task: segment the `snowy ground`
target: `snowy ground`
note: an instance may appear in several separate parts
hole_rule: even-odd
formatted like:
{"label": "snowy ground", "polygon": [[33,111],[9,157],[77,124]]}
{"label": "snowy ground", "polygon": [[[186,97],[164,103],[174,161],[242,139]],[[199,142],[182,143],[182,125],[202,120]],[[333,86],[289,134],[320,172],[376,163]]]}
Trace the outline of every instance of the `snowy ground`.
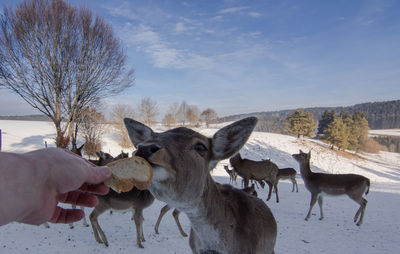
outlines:
{"label": "snowy ground", "polygon": [[[289,156],[301,149],[308,151],[312,149],[312,167],[314,171],[333,173],[345,173],[350,172],[364,175],[371,179],[371,190],[367,197],[368,203],[363,225],[359,228],[351,221],[358,208],[357,204],[346,197],[328,197],[324,199],[325,219],[319,222],[319,210],[317,204],[314,208],[313,215],[308,222],[304,221],[311,195],[304,187],[302,180],[298,177],[299,193],[291,193],[291,183],[284,181],[279,183],[280,204],[275,202],[275,195],[267,202],[278,222],[278,236],[275,253],[325,253],[329,254],[344,253],[364,253],[369,254],[398,253],[400,220],[399,212],[400,204],[400,154],[384,152],[375,155],[367,154],[346,158],[309,140],[298,140],[292,137],[268,133],[253,133],[248,143],[241,153],[243,157],[258,160],[270,158],[280,167],[292,167],[298,170],[298,164]],[[137,248],[135,228],[129,212],[123,213],[103,214],[98,221],[108,237],[110,246],[106,247],[97,243],[94,239],[91,228],[78,223],[71,229],[66,225],[53,225],[48,230],[42,226],[32,226],[15,223],[8,224],[0,228],[0,253],[178,253],[182,254],[191,253],[187,239],[180,235],[170,212],[166,214],[160,226],[160,234],[154,234],[154,226],[163,203],[156,201],[152,206],[144,211],[144,231],[146,240],[144,249]],[[53,126],[46,122],[0,121],[0,128],[3,133],[3,142],[2,151],[23,152],[44,147],[44,142],[52,143],[54,136]],[[228,183],[229,179],[223,168],[228,162],[223,160],[212,173],[217,182]],[[113,135],[108,133],[102,148],[116,156],[121,150],[112,139]],[[190,225],[185,215],[181,214],[180,219],[185,231],[189,233]],[[266,199],[267,190],[258,189],[259,198]],[[201,130],[206,135],[211,135],[216,130]],[[90,214],[90,208],[85,213]]]}

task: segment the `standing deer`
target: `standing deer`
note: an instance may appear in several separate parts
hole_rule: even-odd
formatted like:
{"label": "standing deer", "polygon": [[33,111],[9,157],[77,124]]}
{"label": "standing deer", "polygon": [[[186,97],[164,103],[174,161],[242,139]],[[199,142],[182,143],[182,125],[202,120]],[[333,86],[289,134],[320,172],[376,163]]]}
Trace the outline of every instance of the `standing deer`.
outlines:
{"label": "standing deer", "polygon": [[124,119],[131,141],[138,148],[136,155],[144,158],[150,162],[153,168],[153,175],[149,189],[156,198],[186,214],[191,223],[191,229],[189,243],[193,253],[198,254],[212,253],[231,254],[253,253],[258,254],[273,254],[277,233],[277,224],[272,213],[263,201],[227,184],[223,185],[216,183],[211,176],[210,172],[220,160],[226,159],[238,152],[248,139],[257,122],[257,118],[251,117],[236,122],[223,128],[214,134],[213,138],[208,138],[190,129],[183,127],[177,128],[160,133],[156,133],[150,128],[141,123],[129,118]]}
{"label": "standing deer", "polygon": [[224,168],[226,172],[227,172],[230,177],[230,184],[233,183],[231,184],[235,183],[236,185],[237,174],[234,170],[230,170],[228,166],[226,165],[224,165]]}
{"label": "standing deer", "polygon": [[291,168],[282,168],[281,170],[280,168],[277,177],[277,184],[278,184],[280,179],[287,179],[291,180],[292,184],[292,192],[294,192],[296,186],[296,192],[298,192],[298,187],[296,179],[296,175],[297,173],[295,169]]}
{"label": "standing deer", "polygon": [[[337,196],[345,194],[360,205],[360,207],[354,217],[354,221],[358,227],[363,223],[364,212],[367,204],[367,200],[363,198],[364,193],[368,195],[370,184],[369,179],[363,176],[355,174],[337,174],[315,173],[310,170],[310,162],[311,152],[305,153],[300,150],[299,154],[293,154],[292,157],[299,163],[301,175],[304,181],[306,188],[311,192],[311,199],[309,211],[305,219],[307,221],[310,217],[311,211],[317,200],[320,208],[320,220],[324,219],[322,204],[323,206],[323,195],[330,195]],[[359,222],[357,221],[360,216]]]}
{"label": "standing deer", "polygon": [[[154,201],[154,197],[148,190],[142,191],[135,188],[129,192],[119,194],[112,190],[105,196],[98,196],[99,203],[97,205],[89,216],[96,241],[100,243],[104,243],[108,247],[108,241],[98,222],[98,216],[99,216],[106,211],[111,209],[116,210],[133,210],[133,214],[132,218],[135,222],[137,239],[137,243],[140,248],[143,248],[142,241],[145,241],[142,224],[143,222],[143,210],[151,205]],[[100,159],[96,161],[94,160],[90,161],[98,166],[102,166],[116,160],[126,158],[128,157],[128,153],[121,152],[115,159],[110,154],[101,152],[96,153]],[[187,236],[180,225],[179,218],[179,211],[175,209],[173,213],[176,223],[182,235]],[[169,209],[167,209],[162,215],[163,209],[160,211],[159,222],[162,217]],[[156,232],[158,233],[158,227],[159,223],[158,221]]]}
{"label": "standing deer", "polygon": [[255,161],[247,159],[242,159],[240,152],[230,159],[231,165],[238,174],[238,175],[242,177],[244,181],[244,188],[248,187],[249,180],[255,180],[260,182],[265,181],[269,186],[269,192],[268,196],[267,201],[271,198],[272,189],[275,188],[276,194],[276,201],[279,202],[278,190],[277,185],[277,176],[279,169],[276,164],[268,160],[259,161]]}

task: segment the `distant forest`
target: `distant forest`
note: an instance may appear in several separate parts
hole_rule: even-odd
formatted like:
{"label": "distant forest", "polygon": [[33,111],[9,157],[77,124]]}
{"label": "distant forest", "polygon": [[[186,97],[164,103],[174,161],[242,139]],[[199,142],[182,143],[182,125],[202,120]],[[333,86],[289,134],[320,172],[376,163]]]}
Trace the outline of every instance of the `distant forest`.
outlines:
{"label": "distant forest", "polygon": [[51,119],[44,115],[25,115],[21,116],[0,116],[0,120],[16,120],[33,121],[51,121],[49,120]]}
{"label": "distant forest", "polygon": [[[337,113],[339,113],[343,110],[345,110],[352,114],[356,112],[360,112],[364,114],[368,121],[370,129],[385,129],[400,128],[400,100],[396,100],[394,101],[364,103],[346,107],[326,107],[304,108],[299,108],[314,115],[314,120],[318,122],[325,110],[333,110]],[[259,118],[259,123],[256,128],[257,131],[271,132],[276,133],[285,133],[285,125],[286,117],[297,109],[292,110],[285,110],[269,112],[259,112],[247,114],[235,115],[220,118],[220,122],[232,121],[249,116],[255,116]]]}

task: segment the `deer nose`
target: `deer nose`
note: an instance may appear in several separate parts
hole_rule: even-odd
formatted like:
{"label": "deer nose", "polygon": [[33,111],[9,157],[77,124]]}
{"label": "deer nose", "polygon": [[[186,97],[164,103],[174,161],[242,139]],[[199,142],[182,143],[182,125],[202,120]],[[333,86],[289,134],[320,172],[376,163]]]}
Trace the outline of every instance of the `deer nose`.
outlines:
{"label": "deer nose", "polygon": [[155,144],[150,144],[152,145],[139,145],[137,150],[135,154],[135,155],[143,158],[147,160],[149,160],[150,156],[157,152],[160,148],[159,146]]}

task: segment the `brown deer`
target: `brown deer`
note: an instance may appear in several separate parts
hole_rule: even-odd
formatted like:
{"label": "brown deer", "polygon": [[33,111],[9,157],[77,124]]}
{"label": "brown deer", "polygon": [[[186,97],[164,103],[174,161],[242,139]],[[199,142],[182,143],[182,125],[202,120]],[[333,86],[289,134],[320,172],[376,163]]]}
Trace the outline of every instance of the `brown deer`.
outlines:
{"label": "brown deer", "polygon": [[[360,205],[360,207],[354,217],[354,221],[358,227],[363,223],[364,212],[367,204],[367,200],[363,198],[364,193],[368,195],[370,184],[369,179],[363,176],[355,174],[337,174],[315,173],[311,171],[310,164],[311,152],[305,153],[300,150],[299,154],[293,154],[292,157],[299,163],[301,175],[304,181],[306,188],[311,192],[311,199],[309,211],[305,219],[307,221],[310,217],[311,211],[317,200],[320,208],[320,220],[324,219],[322,204],[323,206],[323,195],[331,195],[336,196],[345,194]],[[359,222],[357,221],[360,216]]]}
{"label": "brown deer", "polygon": [[228,166],[226,165],[224,165],[224,168],[226,172],[227,172],[230,177],[230,182],[228,183],[232,184],[230,183],[234,184],[233,183],[237,184],[236,180],[237,178],[237,174],[234,170],[230,170]]}
{"label": "brown deer", "polygon": [[297,183],[296,178],[297,173],[295,169],[291,168],[282,168],[281,170],[280,168],[277,176],[277,180],[278,184],[280,179],[289,179],[292,183],[292,192],[294,192],[296,186],[296,192],[298,192],[298,187]]}
{"label": "brown deer", "polygon": [[193,253],[200,254],[210,253],[231,254],[254,253],[254,254],[273,253],[277,234],[277,224],[272,213],[263,201],[227,184],[223,185],[216,183],[211,176],[210,172],[220,160],[228,158],[238,152],[248,139],[257,122],[257,118],[251,117],[236,122],[217,131],[212,138],[208,138],[190,129],[183,127],[177,128],[160,133],[156,133],[150,128],[141,123],[129,118],[124,119],[131,141],[138,148],[136,155],[147,159],[153,167],[153,177],[149,189],[156,198],[186,214],[191,223],[191,229],[189,243]]}
{"label": "brown deer", "polygon": [[117,193],[111,189],[107,195],[102,196],[98,196],[99,202],[89,216],[96,241],[100,243],[104,243],[108,247],[108,241],[105,235],[98,222],[98,218],[101,214],[110,209],[119,210],[121,211],[134,209],[134,220],[136,228],[137,243],[140,248],[143,248],[142,241],[145,241],[142,224],[143,222],[143,209],[147,208],[153,203],[154,199],[153,195],[147,190],[143,191],[133,188],[131,191],[123,193]]}
{"label": "brown deer", "polygon": [[259,161],[255,161],[247,159],[242,159],[240,152],[233,157],[229,159],[232,166],[239,176],[243,177],[244,183],[244,188],[248,187],[249,180],[255,180],[259,182],[265,181],[269,186],[269,192],[268,196],[267,201],[271,198],[272,189],[275,188],[276,194],[276,201],[279,202],[278,190],[277,185],[277,176],[279,169],[276,164],[268,160]]}
{"label": "brown deer", "polygon": [[[132,218],[135,222],[137,237],[137,243],[140,248],[143,248],[142,241],[145,241],[142,224],[143,222],[143,210],[153,204],[154,198],[148,190],[142,191],[135,188],[132,191],[119,194],[110,189],[109,194],[102,196],[98,196],[99,203],[92,212],[89,217],[91,222],[96,242],[103,243],[108,247],[108,241],[98,222],[97,218],[103,213],[108,210],[133,210],[133,214]],[[92,159],[92,163],[102,166],[116,160],[128,157],[128,153],[121,152],[115,159],[110,154],[101,152],[96,153],[100,159],[96,161]],[[182,235],[187,236],[180,225],[179,218],[179,211],[175,209],[173,213],[176,223]],[[163,212],[163,208],[160,213],[159,220],[160,222],[162,217],[169,209],[168,209],[161,215]],[[156,232],[158,232],[158,225],[157,228]]]}

